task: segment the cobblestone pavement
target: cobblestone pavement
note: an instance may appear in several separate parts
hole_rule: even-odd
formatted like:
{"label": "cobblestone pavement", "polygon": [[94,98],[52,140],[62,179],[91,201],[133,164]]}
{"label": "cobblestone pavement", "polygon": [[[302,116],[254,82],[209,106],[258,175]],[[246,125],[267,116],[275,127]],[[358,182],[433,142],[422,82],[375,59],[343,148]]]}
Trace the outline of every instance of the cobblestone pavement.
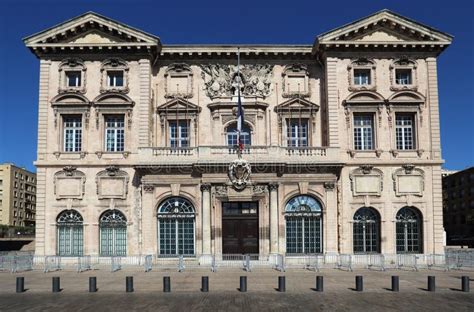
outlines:
{"label": "cobblestone pavement", "polygon": [[[149,311],[298,311],[474,311],[474,272],[449,271],[423,271],[417,272],[393,270],[385,272],[362,270],[347,272],[331,269],[316,272],[301,270],[291,270],[283,272],[262,269],[251,272],[229,269],[213,273],[207,270],[199,269],[180,273],[173,271],[153,271],[146,273],[133,270],[124,270],[113,273],[103,270],[97,270],[80,273],[66,270],[48,273],[33,271],[14,274],[0,272],[0,311],[52,311],[68,309],[74,311]],[[465,293],[460,291],[462,274],[471,277],[471,293]],[[400,279],[400,293],[390,292],[390,275],[398,275]],[[15,281],[17,276],[24,276],[26,293],[15,294]],[[324,276],[324,293],[319,293],[314,291],[316,274]],[[88,293],[88,280],[90,276],[97,276],[98,293]],[[248,291],[244,293],[238,292],[239,276],[248,276]],[[436,292],[427,292],[427,275],[436,275]],[[125,293],[125,276],[133,276],[135,293]],[[53,275],[60,277],[62,291],[58,293],[51,293]],[[364,292],[354,292],[356,275],[362,275],[364,279]],[[277,276],[286,276],[286,293],[277,292]],[[200,292],[201,276],[209,276],[209,293]],[[163,293],[163,276],[170,276],[172,293]]]}

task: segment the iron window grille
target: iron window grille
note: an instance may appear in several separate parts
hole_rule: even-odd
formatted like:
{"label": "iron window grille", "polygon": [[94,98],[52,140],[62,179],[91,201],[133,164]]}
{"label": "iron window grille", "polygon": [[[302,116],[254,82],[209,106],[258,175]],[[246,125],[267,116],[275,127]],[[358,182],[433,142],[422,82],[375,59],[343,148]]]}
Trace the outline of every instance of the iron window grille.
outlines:
{"label": "iron window grille", "polygon": [[108,210],[102,214],[99,222],[100,236],[100,256],[126,256],[127,252],[127,222],[126,218],[123,213],[117,210]]}
{"label": "iron window grille", "polygon": [[412,207],[405,207],[400,209],[396,216],[396,247],[397,253],[422,253],[422,221],[420,213]]}
{"label": "iron window grille", "polygon": [[73,210],[66,210],[59,214],[57,221],[57,254],[60,256],[83,256],[83,218],[77,211]]}
{"label": "iron window grille", "polygon": [[157,217],[158,219],[158,230],[159,256],[164,257],[170,257],[182,255],[185,256],[195,256],[195,238],[194,234],[195,230],[195,210],[192,204],[187,199],[180,197],[171,197],[163,202],[158,209]]}
{"label": "iron window grille", "polygon": [[301,195],[293,198],[288,202],[285,208],[286,230],[286,251],[287,255],[309,254],[322,252],[322,223],[321,206],[319,202],[312,197],[305,195]]}
{"label": "iron window grille", "polygon": [[380,219],[378,213],[374,209],[366,207],[358,209],[354,216],[353,223],[353,247],[354,253],[380,253]]}

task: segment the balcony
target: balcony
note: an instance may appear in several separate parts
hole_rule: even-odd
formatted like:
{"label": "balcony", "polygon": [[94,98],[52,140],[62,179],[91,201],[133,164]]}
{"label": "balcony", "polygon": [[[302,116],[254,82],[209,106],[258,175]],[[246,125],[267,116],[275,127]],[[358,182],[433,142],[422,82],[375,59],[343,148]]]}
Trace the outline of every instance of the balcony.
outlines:
{"label": "balcony", "polygon": [[[175,148],[165,147],[148,147],[139,149],[139,165],[180,165],[203,164],[227,164],[237,158],[237,150],[231,147],[225,146],[200,146],[198,147]],[[317,164],[339,164],[339,148],[329,147],[289,147],[267,146],[248,146],[242,152],[243,158],[251,163],[258,164],[271,163],[290,164],[304,164],[308,163]]]}

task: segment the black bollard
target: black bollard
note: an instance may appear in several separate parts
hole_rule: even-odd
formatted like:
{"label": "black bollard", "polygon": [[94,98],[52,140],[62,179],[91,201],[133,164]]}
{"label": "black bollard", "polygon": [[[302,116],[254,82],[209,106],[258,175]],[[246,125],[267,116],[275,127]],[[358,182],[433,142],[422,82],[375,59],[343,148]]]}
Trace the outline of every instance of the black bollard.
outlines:
{"label": "black bollard", "polygon": [[[89,292],[97,292],[97,282],[96,277],[89,277]],[[133,286],[132,287],[133,289]]]}
{"label": "black bollard", "polygon": [[247,277],[245,276],[240,276],[240,286],[239,291],[242,292],[246,292],[247,290]]}
{"label": "black bollard", "polygon": [[391,290],[394,292],[399,292],[399,276],[391,276]]}
{"label": "black bollard", "polygon": [[202,282],[201,291],[204,292],[208,292],[209,290],[209,280],[208,276],[202,276]]}
{"label": "black bollard", "polygon": [[57,293],[55,292],[60,292],[60,277],[52,277],[52,292]]}
{"label": "black bollard", "polygon": [[24,277],[17,277],[16,280],[16,293],[20,293],[25,292],[24,285]]}
{"label": "black bollard", "polygon": [[133,276],[126,276],[126,292],[134,292],[133,280]]}
{"label": "black bollard", "polygon": [[324,288],[323,283],[323,276],[316,276],[316,291],[321,292],[323,292]]}
{"label": "black bollard", "polygon": [[435,292],[436,287],[435,284],[435,276],[428,276],[428,291],[433,292]]}
{"label": "black bollard", "polygon": [[469,276],[462,276],[462,291],[465,292],[469,292],[470,290],[470,286],[469,281],[470,283]]}
{"label": "black bollard", "polygon": [[356,276],[355,280],[356,284],[356,291],[361,292],[363,291],[363,276]]}
{"label": "black bollard", "polygon": [[285,276],[279,276],[278,279],[278,291],[281,292],[285,292],[286,290],[286,285]]}
{"label": "black bollard", "polygon": [[170,277],[168,276],[164,276],[163,279],[163,292],[171,292],[171,286]]}

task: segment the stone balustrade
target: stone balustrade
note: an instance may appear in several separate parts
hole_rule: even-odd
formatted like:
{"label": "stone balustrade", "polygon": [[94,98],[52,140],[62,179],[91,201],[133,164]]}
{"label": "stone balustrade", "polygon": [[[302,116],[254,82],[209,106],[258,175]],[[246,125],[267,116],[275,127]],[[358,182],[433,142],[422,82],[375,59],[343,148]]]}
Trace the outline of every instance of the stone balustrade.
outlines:
{"label": "stone balustrade", "polygon": [[[227,163],[232,161],[236,158],[238,153],[237,149],[227,146],[200,146],[196,147],[184,147],[180,148],[164,147],[155,147],[139,148],[139,164],[163,164],[170,165],[175,164],[210,163]],[[339,163],[339,148],[327,147],[290,147],[268,146],[249,146],[244,148],[242,152],[243,158],[252,163],[295,163],[308,162]]]}

